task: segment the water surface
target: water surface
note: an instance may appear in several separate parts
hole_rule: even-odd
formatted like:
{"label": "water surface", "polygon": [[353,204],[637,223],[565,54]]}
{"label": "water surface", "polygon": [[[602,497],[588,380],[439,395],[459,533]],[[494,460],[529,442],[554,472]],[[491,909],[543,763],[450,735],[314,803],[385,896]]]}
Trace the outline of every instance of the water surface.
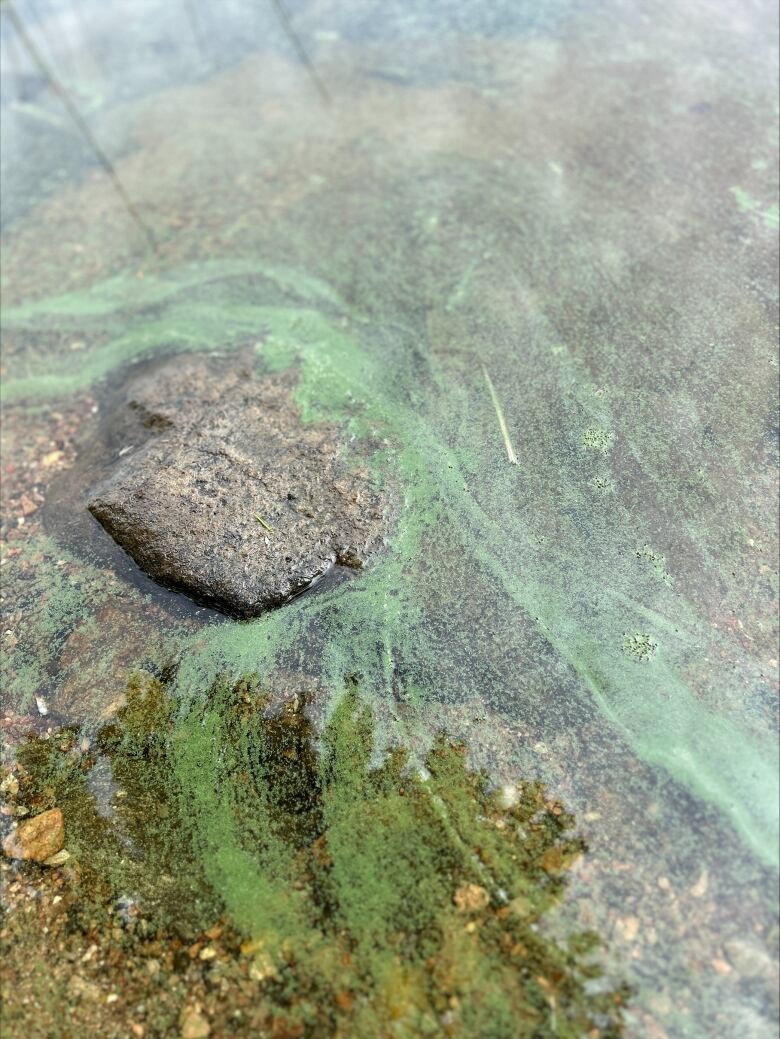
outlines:
{"label": "water surface", "polygon": [[[570,809],[590,850],[572,874],[557,928],[598,930],[612,981],[632,986],[626,1033],[638,1036],[772,1036],[775,1023],[777,844],[777,108],[775,12],[768,3],[552,3],[301,3],[9,2],[3,6],[3,223],[6,716],[21,725],[43,699],[51,720],[93,732],[116,710],[134,670],[166,676],[182,727],[208,708],[216,684],[254,674],[280,696],[306,689],[322,726],[354,678],[377,723],[376,750],[401,742],[422,759],[442,728],[496,784],[538,779]],[[108,546],[83,512],[77,473],[100,440],[101,417],[127,367],[155,355],[253,348],[259,373],[295,366],[303,418],[341,421],[345,440],[369,438],[377,479],[397,498],[399,518],[386,552],[357,578],[323,587],[252,623],[231,622],[157,589]],[[225,858],[207,878],[236,916],[244,868]],[[204,801],[197,844],[206,863],[229,836],[212,828]],[[210,764],[180,759],[182,782]]]}

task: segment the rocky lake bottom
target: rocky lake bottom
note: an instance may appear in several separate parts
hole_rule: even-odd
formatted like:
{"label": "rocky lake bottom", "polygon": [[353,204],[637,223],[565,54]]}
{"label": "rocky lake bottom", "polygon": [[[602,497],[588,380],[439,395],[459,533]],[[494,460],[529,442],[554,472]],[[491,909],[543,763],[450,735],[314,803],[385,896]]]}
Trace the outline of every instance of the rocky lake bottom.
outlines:
{"label": "rocky lake bottom", "polygon": [[2,520],[0,524],[2,724],[2,1026],[10,1037],[389,1037],[770,1039],[778,1020],[777,808],[777,57],[770,5],[569,3],[392,2],[378,12],[355,0],[260,4],[6,0],[2,7]]}

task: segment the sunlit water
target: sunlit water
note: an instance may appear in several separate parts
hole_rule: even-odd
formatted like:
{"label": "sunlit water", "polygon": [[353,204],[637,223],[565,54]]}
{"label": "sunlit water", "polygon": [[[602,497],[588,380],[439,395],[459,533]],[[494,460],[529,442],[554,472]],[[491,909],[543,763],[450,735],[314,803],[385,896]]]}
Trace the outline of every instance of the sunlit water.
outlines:
{"label": "sunlit water", "polygon": [[[302,3],[10,1],[3,6],[3,215],[6,717],[48,717],[92,731],[116,709],[132,669],[168,671],[178,711],[195,716],[219,678],[255,673],[273,690],[312,689],[322,721],[354,675],[377,717],[380,746],[402,741],[423,755],[440,729],[466,742],[470,763],[501,785],[516,775],[540,781],[573,812],[590,851],[572,875],[559,927],[595,927],[612,977],[633,986],[627,1029],[632,1036],[772,1036],[776,1017],[777,739],[776,341],[777,151],[776,38],[772,5],[712,3]],[[342,421],[345,438],[371,438],[377,474],[397,503],[399,517],[387,551],[355,579],[325,585],[251,624],[231,622],[152,585],[84,511],[87,484],[120,447],[106,442],[103,418],[125,367],[161,353],[249,349],[260,372],[296,366],[304,418]],[[208,879],[237,908],[230,865]]]}

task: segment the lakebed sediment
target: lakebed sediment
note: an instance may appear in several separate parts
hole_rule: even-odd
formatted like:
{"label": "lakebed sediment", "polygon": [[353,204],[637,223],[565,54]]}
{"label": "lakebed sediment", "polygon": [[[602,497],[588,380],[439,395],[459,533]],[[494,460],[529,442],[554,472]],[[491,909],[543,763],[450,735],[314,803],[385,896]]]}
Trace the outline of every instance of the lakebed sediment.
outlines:
{"label": "lakebed sediment", "polygon": [[[290,673],[316,688],[320,730],[353,672],[378,718],[377,754],[400,732],[423,756],[439,724],[467,741],[473,761],[496,780],[543,776],[560,803],[573,809],[592,850],[572,876],[570,912],[596,919],[618,965],[639,980],[634,1033],[724,1035],[769,1029],[774,1011],[768,984],[727,951],[749,934],[754,958],[772,966],[774,934],[763,893],[770,882],[774,640],[771,614],[776,578],[769,346],[774,324],[771,102],[758,81],[762,18],[735,31],[725,6],[718,24],[683,5],[649,25],[622,9],[606,21],[581,13],[563,25],[496,37],[436,36],[405,43],[403,69],[396,44],[322,41],[318,53],[331,83],[331,105],[322,105],[299,66],[270,51],[122,109],[117,125],[134,127],[116,167],[161,239],[157,257],[146,255],[103,175],[90,173],[27,212],[4,242],[8,339],[4,465],[18,466],[7,501],[5,642],[13,681],[7,716],[13,733],[74,721],[92,734],[122,709],[129,671],[168,676],[177,711],[207,703],[217,678],[255,671],[281,689]],[[138,359],[198,350],[232,353],[249,347],[268,376],[287,372],[304,421],[338,424],[343,445],[371,440],[372,470],[393,480],[400,504],[388,547],[365,572],[246,624],[221,619],[124,573],[101,527],[67,541],[68,496],[51,499],[51,474],[73,463],[71,424],[100,421],[101,383]],[[481,366],[495,385],[521,464],[509,467]],[[206,769],[215,766],[211,743],[202,748]]]}

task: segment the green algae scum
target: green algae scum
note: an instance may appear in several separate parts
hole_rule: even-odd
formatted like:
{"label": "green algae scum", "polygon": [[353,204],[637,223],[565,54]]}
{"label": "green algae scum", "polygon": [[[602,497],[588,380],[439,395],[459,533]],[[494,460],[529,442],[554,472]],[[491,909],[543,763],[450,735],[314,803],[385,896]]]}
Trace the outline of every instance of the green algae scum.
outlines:
{"label": "green algae scum", "polygon": [[[558,2],[314,3],[190,3],[3,0],[2,405],[3,904],[2,1029],[10,1036],[363,1037],[770,1039],[778,1022],[777,465],[777,93],[771,5]],[[304,593],[250,621],[236,621],[151,581],[88,514],[89,493],[117,461],[138,448],[114,419],[125,387],[159,361],[207,356],[256,380],[288,379],[300,428],[336,427],[343,480],[368,466],[372,487],[386,504],[387,540],[360,568],[337,567]],[[277,512],[246,517],[264,551],[290,551]],[[28,823],[63,813],[58,850],[36,848]]]}
{"label": "green algae scum", "polygon": [[[128,902],[143,908],[143,916],[124,923],[122,939],[134,949],[155,938],[197,935],[226,914],[243,939],[239,954],[248,972],[264,985],[255,1018],[278,1035],[340,1034],[440,1035],[442,1016],[451,1035],[619,1035],[625,991],[593,986],[602,973],[592,954],[600,939],[592,932],[570,933],[563,945],[539,932],[539,920],[561,900],[567,870],[585,848],[572,833],[574,818],[548,799],[540,783],[522,784],[507,799],[465,766],[465,748],[438,740],[419,764],[401,747],[394,748],[378,767],[371,764],[374,743],[371,713],[353,686],[346,691],[317,742],[299,697],[267,716],[268,699],[253,681],[215,687],[209,704],[177,723],[162,682],[138,672],[128,687],[126,704],[88,747],[75,747],[72,733],[26,738],[18,750],[19,787],[13,801],[36,810],[56,800],[69,820],[69,847],[78,861],[76,914],[108,920]],[[104,766],[123,793],[112,827],[98,811],[89,777]],[[159,871],[151,877],[145,860],[150,855]]]}

